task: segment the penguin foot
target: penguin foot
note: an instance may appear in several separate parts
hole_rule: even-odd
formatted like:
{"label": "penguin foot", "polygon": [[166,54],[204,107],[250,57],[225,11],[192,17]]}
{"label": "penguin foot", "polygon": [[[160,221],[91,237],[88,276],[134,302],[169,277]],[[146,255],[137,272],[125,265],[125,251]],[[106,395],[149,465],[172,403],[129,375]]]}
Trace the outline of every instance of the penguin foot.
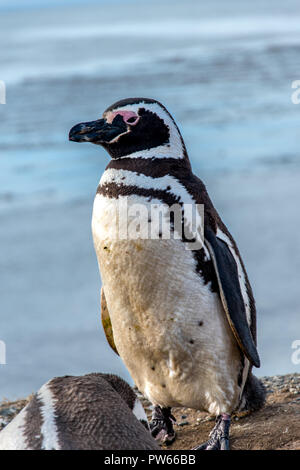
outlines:
{"label": "penguin foot", "polygon": [[213,429],[210,434],[210,439],[206,442],[192,449],[194,450],[229,450],[229,437],[230,419],[230,415],[226,414],[221,414],[216,419],[216,423]]}
{"label": "penguin foot", "polygon": [[175,439],[176,435],[173,427],[173,423],[177,421],[171,413],[171,408],[162,408],[159,406],[155,406],[152,415],[152,419],[150,423],[150,427],[151,435],[158,441],[167,445],[169,445],[173,443]]}

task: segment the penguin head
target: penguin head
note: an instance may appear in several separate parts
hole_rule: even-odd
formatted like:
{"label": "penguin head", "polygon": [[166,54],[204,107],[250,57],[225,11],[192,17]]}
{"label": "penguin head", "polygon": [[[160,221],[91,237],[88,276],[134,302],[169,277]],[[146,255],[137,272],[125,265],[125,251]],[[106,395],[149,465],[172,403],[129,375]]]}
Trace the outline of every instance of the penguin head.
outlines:
{"label": "penguin head", "polygon": [[128,383],[118,376],[113,374],[100,374],[110,384],[126,403],[132,412],[135,416],[148,431],[149,429],[149,425],[146,413],[141,403],[133,389],[129,385]]}
{"label": "penguin head", "polygon": [[91,142],[104,147],[113,159],[128,157],[142,157],[146,158],[157,157],[158,153],[161,157],[169,157],[174,155],[174,158],[183,158],[186,153],[182,137],[174,120],[170,114],[162,104],[155,100],[146,98],[129,98],[116,102],[105,110],[102,118],[94,121],[81,123],[74,126],[70,131],[69,136],[69,140],[77,142]]}

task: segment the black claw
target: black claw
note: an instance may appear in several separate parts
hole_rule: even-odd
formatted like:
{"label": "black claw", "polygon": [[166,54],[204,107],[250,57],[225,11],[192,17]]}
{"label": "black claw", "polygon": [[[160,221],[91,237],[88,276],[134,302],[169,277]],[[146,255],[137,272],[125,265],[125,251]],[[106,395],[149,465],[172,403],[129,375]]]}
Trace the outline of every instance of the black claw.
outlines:
{"label": "black claw", "polygon": [[150,423],[150,428],[151,434],[155,439],[160,440],[164,443],[168,445],[174,442],[175,438],[175,433],[173,428],[173,424],[176,420],[174,416],[171,413],[171,408],[162,408],[158,406],[155,406],[152,415],[152,420]]}
{"label": "black claw", "polygon": [[221,415],[217,417],[215,426],[210,434],[210,439],[206,442],[192,449],[194,450],[229,450],[229,437],[230,419],[224,418]]}
{"label": "black claw", "polygon": [[229,442],[229,438],[225,439],[227,438],[222,438],[221,443],[220,451],[221,450],[230,450]]}
{"label": "black claw", "polygon": [[209,441],[206,442],[200,445],[193,448],[192,450],[206,450],[207,448],[208,443]]}
{"label": "black claw", "polygon": [[164,420],[155,419],[150,422],[150,427],[151,435],[155,438],[164,427]]}

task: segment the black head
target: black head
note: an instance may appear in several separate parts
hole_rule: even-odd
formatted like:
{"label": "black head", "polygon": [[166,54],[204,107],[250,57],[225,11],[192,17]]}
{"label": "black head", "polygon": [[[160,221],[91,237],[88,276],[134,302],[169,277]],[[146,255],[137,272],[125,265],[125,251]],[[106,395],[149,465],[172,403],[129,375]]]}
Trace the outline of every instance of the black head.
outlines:
{"label": "black head", "polygon": [[182,138],[174,120],[166,109],[162,104],[155,100],[144,98],[129,98],[117,102],[104,111],[102,119],[78,124],[71,129],[69,135],[69,140],[77,142],[91,142],[104,147],[114,159],[129,156],[137,156],[137,152],[143,154],[148,153],[157,156],[157,151],[163,155],[169,156],[173,152],[177,157],[183,157],[185,150]]}

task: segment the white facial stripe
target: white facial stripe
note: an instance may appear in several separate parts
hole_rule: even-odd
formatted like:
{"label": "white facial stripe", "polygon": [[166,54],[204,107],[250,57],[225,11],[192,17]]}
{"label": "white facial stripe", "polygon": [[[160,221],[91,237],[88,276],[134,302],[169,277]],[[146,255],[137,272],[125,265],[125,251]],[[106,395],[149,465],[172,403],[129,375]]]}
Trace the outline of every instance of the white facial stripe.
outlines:
{"label": "white facial stripe", "polygon": [[[117,108],[112,111],[115,113],[124,110],[133,112],[137,114],[139,109],[143,107],[148,110],[158,115],[162,119],[169,129],[170,135],[168,147],[167,145],[163,145],[147,150],[139,151],[119,158],[153,158],[151,157],[160,158],[171,158],[180,159],[184,156],[183,152],[183,148],[181,138],[178,130],[174,122],[168,113],[157,103],[147,103],[143,102],[127,105],[122,106],[124,107]],[[110,116],[111,111],[106,114]]]}
{"label": "white facial stripe", "polygon": [[148,421],[147,416],[141,403],[139,399],[137,398],[136,398],[132,412],[134,412],[133,413],[139,421],[143,421],[147,423],[148,423]]}
{"label": "white facial stripe", "polygon": [[246,314],[248,325],[251,325],[251,320],[250,301],[247,292],[245,273],[243,269],[239,258],[236,253],[234,249],[231,241],[225,233],[218,227],[217,232],[217,237],[225,242],[229,248],[236,262],[237,266],[238,273],[240,286],[242,295],[244,302],[246,313]]}
{"label": "white facial stripe", "polygon": [[42,404],[41,408],[41,412],[43,423],[41,427],[41,431],[43,438],[42,445],[42,449],[47,450],[59,450],[59,445],[57,433],[57,429],[55,421],[55,400],[50,389],[49,382],[41,387],[37,395]]}

